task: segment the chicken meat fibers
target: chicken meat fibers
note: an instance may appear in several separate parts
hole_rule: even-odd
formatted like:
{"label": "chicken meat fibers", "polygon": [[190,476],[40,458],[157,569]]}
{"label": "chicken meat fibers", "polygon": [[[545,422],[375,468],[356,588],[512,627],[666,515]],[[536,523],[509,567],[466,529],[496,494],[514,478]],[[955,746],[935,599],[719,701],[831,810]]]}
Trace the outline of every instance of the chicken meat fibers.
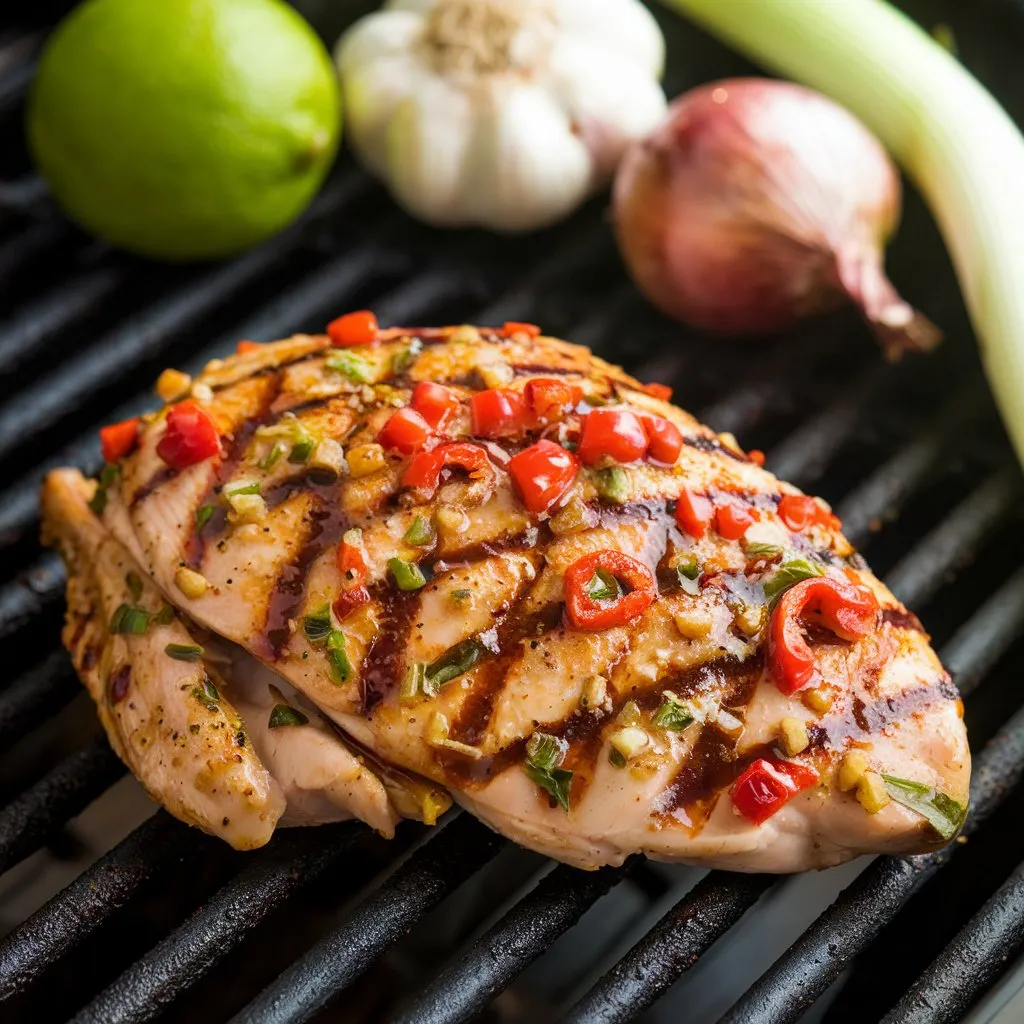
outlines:
{"label": "chicken meat fibers", "polygon": [[664,385],[643,385],[584,349],[512,322],[501,328],[380,329],[370,313],[334,320],[326,335],[239,346],[238,355],[210,363],[196,380],[168,370],[157,385],[166,407],[101,432],[106,466],[95,482],[70,469],[51,472],[43,488],[44,532],[68,564],[67,646],[115,749],[150,792],[176,816],[243,849],[262,845],[280,825],[358,818],[386,836],[406,817],[432,823],[453,801],[524,846],[584,868],[620,863],[631,853],[742,870],[784,872],[831,865],[864,852],[922,852],[952,838],[966,813],[970,763],[960,700],[918,620],[867,570],[827,505],[772,477],[761,459],[672,405]]}

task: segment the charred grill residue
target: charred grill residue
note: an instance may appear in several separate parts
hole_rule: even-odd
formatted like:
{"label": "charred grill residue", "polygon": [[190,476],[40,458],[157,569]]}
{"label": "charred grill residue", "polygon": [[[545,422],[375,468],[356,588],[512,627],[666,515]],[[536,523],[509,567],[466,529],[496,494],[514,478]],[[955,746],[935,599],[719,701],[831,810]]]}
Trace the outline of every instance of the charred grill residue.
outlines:
{"label": "charred grill residue", "polygon": [[405,652],[419,607],[419,593],[415,591],[402,591],[385,581],[380,586],[375,595],[379,604],[380,620],[378,631],[363,661],[361,671],[361,711],[368,713],[398,686]]}
{"label": "charred grill residue", "polygon": [[882,622],[890,624],[897,628],[907,629],[925,634],[925,629],[916,615],[904,608],[899,608],[886,608],[882,610],[881,615]]}

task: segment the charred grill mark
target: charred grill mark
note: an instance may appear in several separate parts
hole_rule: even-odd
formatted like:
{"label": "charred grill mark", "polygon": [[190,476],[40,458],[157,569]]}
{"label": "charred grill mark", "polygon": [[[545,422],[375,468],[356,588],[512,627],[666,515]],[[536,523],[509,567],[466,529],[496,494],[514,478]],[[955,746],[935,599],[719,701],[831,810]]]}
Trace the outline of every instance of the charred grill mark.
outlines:
{"label": "charred grill mark", "polygon": [[458,568],[466,568],[479,561],[505,553],[536,549],[540,543],[541,532],[534,526],[523,531],[487,541],[483,541],[463,548],[448,552],[435,563],[435,568],[439,573]]}
{"label": "charred grill mark", "polygon": [[123,700],[128,691],[131,679],[131,664],[126,664],[121,666],[112,673],[109,684],[109,691],[111,702],[116,704]]}
{"label": "charred grill mark", "polygon": [[363,661],[361,669],[361,710],[365,715],[392,693],[398,685],[404,655],[420,604],[419,592],[405,592],[385,583],[379,589],[376,595],[380,605],[380,622],[378,631]]}
{"label": "charred grill mark", "polygon": [[511,363],[511,368],[515,376],[532,376],[536,375],[557,376],[573,376],[583,378],[579,366],[569,366],[534,363]]}
{"label": "charred grill mark", "polygon": [[687,446],[703,452],[723,454],[739,462],[750,463],[750,458],[744,453],[739,452],[724,444],[719,438],[702,435],[684,435],[683,440]]}
{"label": "charred grill mark", "polygon": [[274,364],[256,368],[243,376],[237,377],[212,386],[211,390],[216,394],[243,382],[272,374],[280,374],[280,371],[323,356],[325,351],[323,347],[313,351],[287,358]]}
{"label": "charred grill mark", "polygon": [[133,494],[129,504],[130,509],[134,510],[138,505],[164,484],[177,477],[179,471],[170,466],[165,466],[158,470],[143,484]]}
{"label": "charred grill mark", "polygon": [[883,609],[881,613],[881,621],[900,629],[906,629],[922,633],[926,632],[918,617],[907,609],[900,607]]}

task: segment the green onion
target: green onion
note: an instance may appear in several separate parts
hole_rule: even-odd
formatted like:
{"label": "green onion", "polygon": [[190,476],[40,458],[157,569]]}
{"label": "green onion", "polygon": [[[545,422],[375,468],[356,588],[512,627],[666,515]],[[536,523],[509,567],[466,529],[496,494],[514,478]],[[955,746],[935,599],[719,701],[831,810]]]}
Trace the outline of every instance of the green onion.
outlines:
{"label": "green onion", "polygon": [[657,726],[674,731],[679,731],[685,728],[694,721],[694,717],[690,709],[673,695],[666,693],[663,702],[659,707],[653,718],[653,723]]}
{"label": "green onion", "polygon": [[484,647],[473,638],[468,638],[451,648],[428,666],[425,672],[425,690],[434,695],[443,685],[472,668],[483,657]]}
{"label": "green onion", "polygon": [[102,515],[108,502],[108,490],[116,480],[121,471],[120,464],[105,464],[98,477],[97,489],[88,504],[91,510],[97,515]]}
{"label": "green onion", "polygon": [[141,578],[133,571],[126,574],[126,584],[133,601],[138,602],[142,595],[143,586]]}
{"label": "green onion", "polygon": [[767,67],[830,95],[863,120],[902,165],[929,202],[950,251],[979,341],[983,363],[1019,458],[1024,459],[1024,251],[1019,240],[1024,237],[1024,137],[1000,105],[957,60],[904,15],[882,0],[758,0],[757,4],[711,0],[663,0]]}
{"label": "green onion", "polygon": [[328,357],[325,362],[326,367],[331,370],[339,372],[353,381],[360,383],[370,383],[372,379],[370,366],[366,361],[353,353],[345,352],[338,352]]}
{"label": "green onion", "polygon": [[343,683],[349,679],[352,671],[352,666],[345,649],[345,636],[341,630],[332,629],[327,638],[328,657],[330,662],[333,676],[336,682]]}
{"label": "green onion", "polygon": [[263,459],[258,464],[261,469],[265,471],[270,471],[285,453],[287,449],[285,445],[279,441],[275,441]]}
{"label": "green onion", "polygon": [[174,660],[189,662],[195,662],[202,658],[204,654],[204,649],[201,645],[195,644],[180,644],[170,643],[165,648],[165,653]]}
{"label": "green onion", "polygon": [[110,634],[121,635],[142,635],[147,631],[151,618],[150,613],[140,607],[123,603],[115,610],[111,619],[109,628]]}
{"label": "green onion", "polygon": [[453,600],[460,603],[469,599],[471,595],[471,591],[468,589],[460,588],[451,591],[450,595]]}
{"label": "green onion", "polygon": [[781,546],[766,543],[756,542],[749,542],[743,541],[743,550],[747,556],[755,559],[760,558],[770,559],[783,555],[783,550]]}
{"label": "green onion", "polygon": [[413,339],[410,344],[394,354],[392,361],[392,371],[397,376],[404,374],[410,367],[422,350],[422,342],[418,339]]}
{"label": "green onion", "polygon": [[308,724],[308,717],[297,709],[286,704],[276,704],[269,715],[268,728],[272,729],[289,726],[299,726]]}
{"label": "green onion", "polygon": [[896,801],[920,814],[944,840],[948,841],[958,832],[966,816],[967,808],[953,800],[945,794],[925,784],[884,774],[882,776],[889,794]]}
{"label": "green onion", "polygon": [[632,486],[629,474],[625,469],[619,466],[613,466],[598,470],[596,474],[595,486],[600,497],[617,504],[623,504],[629,501],[632,494]]}
{"label": "green onion", "polygon": [[217,711],[220,697],[218,690],[212,681],[208,676],[204,675],[204,677],[200,684],[192,689],[192,695],[210,711]]}
{"label": "green onion", "polygon": [[695,557],[691,556],[688,559],[678,562],[675,567],[680,588],[686,593],[697,596],[700,592],[700,586],[699,582],[701,573],[700,568]]}
{"label": "green onion", "polygon": [[302,625],[304,634],[311,643],[315,643],[327,640],[332,630],[329,605],[325,605],[318,611],[302,618]]}
{"label": "green onion", "polygon": [[609,762],[615,767],[620,769],[625,768],[628,762],[625,756],[617,749],[613,746],[610,746],[608,758]]}
{"label": "green onion", "polygon": [[567,749],[567,742],[549,734],[537,732],[530,736],[526,748],[527,758],[524,769],[529,778],[538,786],[550,794],[567,813],[569,809],[569,793],[574,772],[560,768]]}
{"label": "green onion", "polygon": [[426,681],[426,664],[421,662],[413,662],[406,666],[399,692],[400,701],[406,703],[416,700],[428,692],[428,687]]}
{"label": "green onion", "polygon": [[152,620],[158,625],[166,626],[174,620],[175,614],[174,608],[169,605],[164,605],[160,610],[152,616]]}
{"label": "green onion", "polygon": [[426,583],[426,579],[418,565],[393,556],[388,561],[388,567],[392,574],[399,589],[403,591],[412,591],[422,588]]}
{"label": "green onion", "polygon": [[261,485],[258,481],[225,489],[225,496],[232,497],[243,495],[259,495],[261,492]]}
{"label": "green onion", "polygon": [[316,446],[316,441],[311,437],[307,436],[301,438],[295,442],[290,452],[288,460],[290,464],[303,464],[307,462],[312,454]]}
{"label": "green onion", "polygon": [[430,520],[423,516],[416,516],[412,524],[404,535],[404,541],[412,546],[424,547],[429,545],[434,541],[435,533],[433,526]]}
{"label": "green onion", "polygon": [[196,511],[195,517],[196,531],[201,530],[210,520],[215,510],[213,504],[205,504]]}
{"label": "green onion", "polygon": [[594,600],[616,600],[622,596],[622,590],[618,581],[613,575],[603,568],[598,568],[588,584],[587,589],[588,596]]}
{"label": "green onion", "polygon": [[820,566],[802,558],[785,561],[779,569],[764,582],[764,592],[771,602],[775,601],[787,590],[796,584],[807,579],[825,575]]}

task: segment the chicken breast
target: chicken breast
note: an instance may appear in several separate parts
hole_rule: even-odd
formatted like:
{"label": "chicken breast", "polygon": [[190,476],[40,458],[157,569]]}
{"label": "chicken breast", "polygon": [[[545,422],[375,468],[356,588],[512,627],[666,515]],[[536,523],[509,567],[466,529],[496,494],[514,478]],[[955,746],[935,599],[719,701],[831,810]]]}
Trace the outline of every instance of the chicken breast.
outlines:
{"label": "chicken breast", "polygon": [[[776,480],[760,462],[668,402],[667,388],[645,386],[583,349],[522,326],[378,330],[367,313],[332,324],[331,336],[297,336],[212,363],[165,408],[142,423],[111,427],[98,536],[109,532],[188,622],[211,633],[230,661],[242,714],[255,718],[273,711],[273,687],[329,718],[380,778],[396,771],[409,781],[391,811],[431,819],[438,786],[500,833],[581,868],[618,863],[631,853],[742,870],[783,872],[827,866],[864,852],[922,852],[953,837],[965,814],[970,765],[961,705],[920,624],[868,570],[826,505]],[[300,726],[283,757],[260,751],[274,776],[306,755]],[[59,536],[65,511],[46,501],[47,529]],[[331,810],[307,804],[294,820],[326,820]],[[348,810],[382,829],[366,800]]]}

